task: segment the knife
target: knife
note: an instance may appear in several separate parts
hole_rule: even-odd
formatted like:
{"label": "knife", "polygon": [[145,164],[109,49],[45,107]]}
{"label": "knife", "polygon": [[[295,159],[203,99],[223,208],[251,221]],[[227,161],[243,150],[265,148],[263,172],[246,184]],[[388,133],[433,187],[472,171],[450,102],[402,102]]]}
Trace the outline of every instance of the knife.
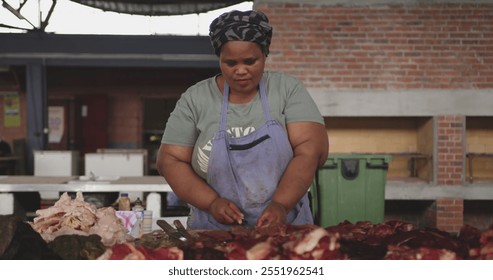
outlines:
{"label": "knife", "polygon": [[174,228],[167,222],[164,220],[159,220],[155,223],[163,229],[170,238],[174,239],[183,243],[185,243],[188,241],[187,240],[183,234],[179,232]]}
{"label": "knife", "polygon": [[176,228],[189,242],[193,242],[195,239],[186,229],[183,225],[180,220],[174,220],[174,224]]}

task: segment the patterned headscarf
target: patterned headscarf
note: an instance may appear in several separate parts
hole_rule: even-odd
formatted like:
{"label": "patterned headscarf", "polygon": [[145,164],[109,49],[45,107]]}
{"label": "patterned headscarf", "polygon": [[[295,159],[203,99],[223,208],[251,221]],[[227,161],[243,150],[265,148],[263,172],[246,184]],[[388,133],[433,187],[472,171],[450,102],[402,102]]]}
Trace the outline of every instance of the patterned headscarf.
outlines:
{"label": "patterned headscarf", "polygon": [[225,42],[236,40],[254,42],[260,45],[263,53],[267,56],[269,52],[269,48],[272,36],[272,27],[269,25],[267,16],[263,13],[258,11],[231,11],[221,15],[210,23],[209,35],[217,56],[219,56],[221,47]]}

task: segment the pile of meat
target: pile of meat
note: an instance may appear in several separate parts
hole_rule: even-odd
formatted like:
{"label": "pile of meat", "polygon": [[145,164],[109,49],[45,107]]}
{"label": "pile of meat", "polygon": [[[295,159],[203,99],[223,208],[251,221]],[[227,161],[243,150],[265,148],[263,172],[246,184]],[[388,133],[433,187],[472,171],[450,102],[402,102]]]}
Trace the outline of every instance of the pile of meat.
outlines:
{"label": "pile of meat", "polygon": [[493,259],[493,225],[484,231],[465,225],[458,234],[451,234],[434,228],[418,229],[411,224],[401,221],[392,221],[376,224],[365,222],[352,223],[345,221],[335,226],[321,227],[314,225],[305,225],[299,226],[282,224],[259,228],[233,227],[227,231],[215,230],[189,231],[192,237],[185,241],[174,240],[162,231],[155,231],[144,235],[138,240],[134,240],[129,234],[113,208],[97,208],[93,205],[85,202],[81,193],[77,193],[76,198],[72,200],[66,192],[52,207],[36,211],[38,216],[29,224],[23,223],[37,236],[27,239],[21,236],[23,224],[10,218],[5,218],[6,239],[0,243],[0,258],[28,258],[34,254],[24,253],[23,247],[30,248],[29,241],[45,251],[37,257],[44,259],[136,259],[199,260],[203,259],[258,260],[266,259],[273,260],[285,259],[300,260],[340,260],[349,259],[372,260],[414,260]]}
{"label": "pile of meat", "polygon": [[[84,259],[117,260],[123,259],[196,260],[210,259],[215,260],[277,260],[281,259],[312,260],[342,260],[349,259],[372,260],[445,260],[461,259],[478,260],[493,259],[493,225],[484,231],[465,225],[458,234],[452,234],[432,228],[417,229],[411,224],[400,221],[393,221],[377,224],[366,222],[351,223],[346,221],[338,225],[325,228],[313,225],[296,226],[292,225],[277,225],[261,228],[232,227],[229,231],[213,230],[189,231],[193,238],[184,242],[172,239],[163,231],[155,231],[144,235],[138,240],[130,240],[118,218],[100,218],[99,211],[85,204],[80,196],[74,200],[64,197],[50,211],[40,210],[40,218],[30,225],[10,216],[0,217],[0,259]],[[112,225],[119,230],[111,229]]]}
{"label": "pile of meat", "polygon": [[[263,260],[262,259],[276,260],[280,259],[329,260],[359,259],[364,260],[447,260],[470,259],[493,259],[493,226],[483,232],[469,226],[464,226],[460,233],[455,235],[435,229],[415,229],[412,224],[398,221],[391,221],[379,224],[373,224],[369,222],[359,222],[355,224],[346,221],[338,225],[324,228],[311,225],[300,226],[286,225],[278,225],[265,228],[256,228],[234,227],[227,231],[202,231],[192,232],[195,238],[184,243],[173,244],[165,253],[159,255],[168,259],[197,259]],[[112,259],[123,259],[134,258],[138,249],[126,249],[122,255],[121,247],[111,249],[120,253],[110,255]],[[153,247],[157,250],[163,246],[155,244],[151,245],[142,239],[144,247]]]}
{"label": "pile of meat", "polygon": [[43,238],[47,242],[53,241],[56,237],[64,235],[79,235],[88,236],[94,234],[101,237],[101,242],[106,246],[112,246],[116,244],[124,243],[132,240],[132,237],[128,235],[127,230],[124,226],[121,220],[117,217],[114,209],[110,207],[100,208],[98,209],[93,205],[84,201],[82,193],[78,192],[74,200],[65,192],[56,203],[51,207],[45,209],[41,209],[36,212],[37,216],[30,224]]}

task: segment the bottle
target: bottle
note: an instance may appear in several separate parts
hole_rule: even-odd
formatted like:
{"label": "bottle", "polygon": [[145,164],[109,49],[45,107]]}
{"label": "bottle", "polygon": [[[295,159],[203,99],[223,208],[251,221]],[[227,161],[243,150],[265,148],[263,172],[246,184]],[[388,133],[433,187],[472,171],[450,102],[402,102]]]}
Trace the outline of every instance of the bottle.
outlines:
{"label": "bottle", "polygon": [[145,210],[143,204],[143,203],[140,199],[139,197],[135,200],[134,205],[132,209],[134,211],[143,211]]}
{"label": "bottle", "polygon": [[118,201],[118,210],[121,211],[130,211],[131,209],[131,203],[129,198],[128,197],[128,193],[121,193],[120,197]]}

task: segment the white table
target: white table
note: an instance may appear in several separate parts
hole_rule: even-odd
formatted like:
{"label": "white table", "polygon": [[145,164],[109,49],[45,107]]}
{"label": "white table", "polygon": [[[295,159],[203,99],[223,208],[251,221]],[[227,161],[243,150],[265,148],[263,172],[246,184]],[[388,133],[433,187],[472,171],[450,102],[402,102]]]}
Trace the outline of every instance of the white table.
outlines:
{"label": "white table", "polygon": [[[106,180],[103,178],[96,178],[96,180],[80,180],[80,176],[0,176],[0,214],[13,214],[13,195],[8,192],[33,192],[44,191],[67,192],[123,192],[138,191],[155,193],[172,191],[169,185],[162,176],[121,177],[113,178]],[[153,209],[148,209],[157,214],[161,212],[161,201],[157,202],[155,201],[151,204],[154,205]],[[154,199],[158,196],[153,196]]]}

